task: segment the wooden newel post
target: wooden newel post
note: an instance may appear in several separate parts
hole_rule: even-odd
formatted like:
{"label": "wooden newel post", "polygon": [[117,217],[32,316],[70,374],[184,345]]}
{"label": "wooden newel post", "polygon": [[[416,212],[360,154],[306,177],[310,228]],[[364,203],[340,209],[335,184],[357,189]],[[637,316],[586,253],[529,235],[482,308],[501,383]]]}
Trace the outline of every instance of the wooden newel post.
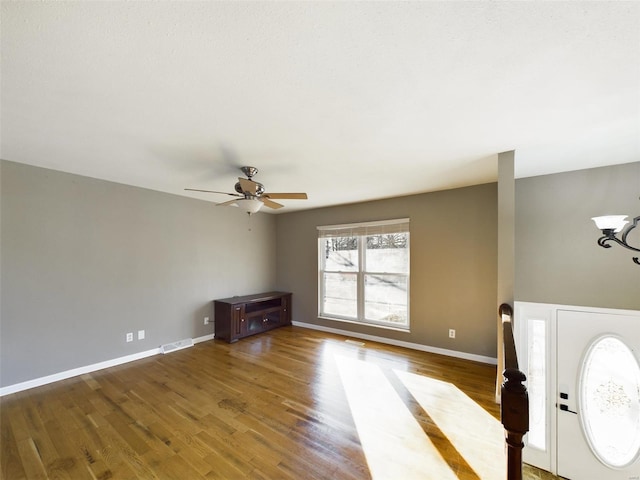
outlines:
{"label": "wooden newel post", "polygon": [[504,362],[503,381],[501,387],[501,422],[505,429],[507,456],[507,480],[522,480],[523,476],[522,469],[522,451],[524,447],[523,436],[529,431],[529,403],[527,389],[525,385],[526,376],[519,368],[513,332],[513,310],[509,304],[502,304],[499,308],[499,314],[502,320],[504,355]]}
{"label": "wooden newel post", "polygon": [[504,382],[501,387],[501,421],[505,429],[507,456],[507,480],[522,480],[522,450],[524,446],[523,439],[529,428],[529,411],[527,390],[523,383],[526,379],[524,373],[517,369],[508,368],[503,371]]}

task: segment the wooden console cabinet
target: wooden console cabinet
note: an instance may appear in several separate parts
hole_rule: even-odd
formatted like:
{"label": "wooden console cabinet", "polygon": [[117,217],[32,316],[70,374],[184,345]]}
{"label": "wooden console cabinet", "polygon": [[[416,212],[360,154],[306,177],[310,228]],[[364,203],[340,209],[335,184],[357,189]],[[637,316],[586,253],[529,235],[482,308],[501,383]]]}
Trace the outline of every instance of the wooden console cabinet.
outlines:
{"label": "wooden console cabinet", "polygon": [[215,338],[223,339],[230,343],[234,342],[241,338],[259,333],[285,325],[291,325],[291,293],[274,291],[260,294],[231,297],[214,301],[215,328]]}

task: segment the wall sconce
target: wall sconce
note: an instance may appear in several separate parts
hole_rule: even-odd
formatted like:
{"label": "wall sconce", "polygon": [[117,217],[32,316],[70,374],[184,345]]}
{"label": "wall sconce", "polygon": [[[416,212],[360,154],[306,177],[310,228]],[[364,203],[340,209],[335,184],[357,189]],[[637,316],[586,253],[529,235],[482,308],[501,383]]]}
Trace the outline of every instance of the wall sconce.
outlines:
{"label": "wall sconce", "polygon": [[[640,220],[640,216],[634,218],[632,224],[625,229],[625,225],[629,223],[626,219],[627,215],[606,215],[608,216],[593,217],[592,219],[600,230],[602,230],[603,236],[598,239],[597,244],[604,248],[611,248],[612,245],[608,242],[614,242],[624,247],[633,251],[640,252],[640,248],[631,247],[627,242],[627,236],[633,229],[637,227]],[[634,263],[640,265],[640,261],[638,257],[633,257]],[[615,234],[623,232],[619,239]]]}

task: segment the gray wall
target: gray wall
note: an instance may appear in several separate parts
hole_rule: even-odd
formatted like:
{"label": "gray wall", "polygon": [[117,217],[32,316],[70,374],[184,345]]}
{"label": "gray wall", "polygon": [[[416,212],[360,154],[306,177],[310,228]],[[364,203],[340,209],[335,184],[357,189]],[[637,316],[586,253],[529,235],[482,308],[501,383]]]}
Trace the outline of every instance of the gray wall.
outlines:
{"label": "gray wall", "polygon": [[[279,288],[293,292],[293,320],[329,327],[491,357],[496,357],[497,237],[497,186],[495,183],[471,187],[392,199],[277,215],[277,283]],[[410,217],[411,266],[410,309],[411,333],[406,333],[321,319],[317,317],[318,305],[317,226],[389,219]],[[448,328],[457,329],[457,339],[448,339]]]}
{"label": "gray wall", "polygon": [[[485,356],[496,356],[497,236],[497,184],[491,184],[392,199],[277,215],[256,214],[250,220],[236,208],[216,208],[210,203],[4,161],[0,163],[0,387],[159,347],[162,343],[213,333],[213,327],[201,325],[204,315],[213,318],[211,299],[278,288],[294,292],[293,320]],[[595,244],[599,234],[589,217],[610,213],[640,215],[640,162],[629,164],[516,180],[515,245],[515,300],[640,310],[640,268],[631,261],[633,252],[617,247],[606,250]],[[411,218],[411,334],[319,319],[317,315],[317,226],[405,217]],[[125,332],[146,331],[147,339],[126,344]],[[640,230],[629,236],[633,244],[640,245]],[[449,327],[458,330],[455,341],[446,337]]]}
{"label": "gray wall", "polygon": [[[275,289],[275,216],[259,213],[250,218],[236,208],[217,208],[211,203],[4,161],[1,165],[1,225],[0,258],[2,284],[0,318],[0,386],[5,386],[155,348],[167,342],[214,333],[213,325],[203,326],[203,316],[213,317],[212,299]],[[125,333],[146,330],[146,340],[125,343]]]}
{"label": "gray wall", "polygon": [[[640,162],[516,180],[516,192],[515,299],[522,301],[627,309],[640,309],[640,267],[630,260],[639,253],[617,246],[605,250],[596,243],[601,234],[590,217],[611,214],[626,214],[632,218],[640,214]],[[640,246],[640,227],[627,238],[634,246]]]}

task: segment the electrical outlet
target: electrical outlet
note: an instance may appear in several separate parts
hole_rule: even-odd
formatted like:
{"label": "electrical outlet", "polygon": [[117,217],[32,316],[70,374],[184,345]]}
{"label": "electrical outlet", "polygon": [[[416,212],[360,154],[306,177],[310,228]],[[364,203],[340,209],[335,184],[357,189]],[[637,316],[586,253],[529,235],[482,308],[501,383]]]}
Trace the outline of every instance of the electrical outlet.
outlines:
{"label": "electrical outlet", "polygon": [[209,317],[204,317],[204,325],[208,325],[209,323]]}
{"label": "electrical outlet", "polygon": [[132,342],[133,340],[133,333],[131,332],[126,334],[126,342]]}
{"label": "electrical outlet", "polygon": [[456,337],[456,333],[455,329],[449,329],[449,338],[455,339],[454,338]]}
{"label": "electrical outlet", "polygon": [[137,336],[138,340],[143,340],[145,337],[145,330],[139,330]]}

